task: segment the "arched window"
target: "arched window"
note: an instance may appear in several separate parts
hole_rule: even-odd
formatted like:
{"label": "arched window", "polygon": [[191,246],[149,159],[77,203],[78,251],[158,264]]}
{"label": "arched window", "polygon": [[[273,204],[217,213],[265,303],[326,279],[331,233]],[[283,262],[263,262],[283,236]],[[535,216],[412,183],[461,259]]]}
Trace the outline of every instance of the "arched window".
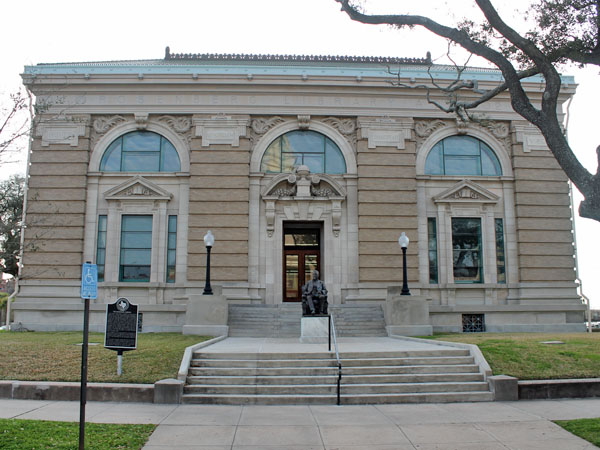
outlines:
{"label": "arched window", "polygon": [[268,147],[263,156],[261,164],[261,171],[271,173],[277,173],[292,172],[296,166],[307,165],[312,173],[342,174],[346,172],[346,164],[342,153],[338,146],[329,138],[317,132],[296,130],[287,133],[275,139]]}
{"label": "arched window", "polygon": [[425,174],[432,175],[471,175],[498,176],[502,175],[502,168],[496,155],[490,147],[482,141],[476,138],[468,136],[451,136],[440,141],[432,148],[427,157],[425,165]]}
{"label": "arched window", "polygon": [[175,172],[180,171],[180,161],[179,156],[174,146],[167,139],[156,133],[148,131],[134,131],[121,136],[111,143],[103,155],[100,165],[100,170],[108,172]]}

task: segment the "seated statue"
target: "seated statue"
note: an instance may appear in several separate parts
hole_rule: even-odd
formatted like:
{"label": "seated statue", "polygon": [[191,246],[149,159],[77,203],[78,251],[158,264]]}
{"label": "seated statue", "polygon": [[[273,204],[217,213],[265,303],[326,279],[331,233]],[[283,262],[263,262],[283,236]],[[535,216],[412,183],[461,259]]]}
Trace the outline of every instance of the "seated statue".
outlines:
{"label": "seated statue", "polygon": [[304,316],[315,315],[327,315],[328,313],[327,290],[324,283],[318,279],[319,277],[319,272],[315,269],[312,273],[312,279],[305,284],[302,288],[302,307]]}

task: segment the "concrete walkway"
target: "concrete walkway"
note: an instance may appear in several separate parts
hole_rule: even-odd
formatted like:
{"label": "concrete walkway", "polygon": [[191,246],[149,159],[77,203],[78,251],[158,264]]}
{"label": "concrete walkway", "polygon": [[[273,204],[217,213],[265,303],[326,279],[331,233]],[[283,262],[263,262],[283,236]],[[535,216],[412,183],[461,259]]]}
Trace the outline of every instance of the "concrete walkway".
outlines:
{"label": "concrete walkway", "polygon": [[[598,448],[558,427],[550,420],[592,417],[600,417],[600,399],[436,404],[413,404],[362,406],[228,406],[206,405],[166,405],[122,403],[88,402],[86,410],[87,422],[114,423],[153,423],[159,425],[143,449],[150,450],[168,449],[187,450],[431,450],[577,450]],[[9,418],[72,421],[78,421],[80,403],[21,400],[0,400],[0,417]]]}

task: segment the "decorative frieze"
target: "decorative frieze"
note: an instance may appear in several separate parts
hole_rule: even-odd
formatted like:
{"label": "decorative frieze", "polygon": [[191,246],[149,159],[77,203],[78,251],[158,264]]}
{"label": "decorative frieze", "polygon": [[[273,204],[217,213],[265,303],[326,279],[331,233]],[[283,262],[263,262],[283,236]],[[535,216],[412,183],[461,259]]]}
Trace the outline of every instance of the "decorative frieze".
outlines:
{"label": "decorative frieze", "polygon": [[239,147],[239,141],[240,137],[246,137],[246,128],[250,123],[249,118],[236,118],[228,116],[223,116],[219,115],[208,118],[193,118],[193,124],[195,127],[195,135],[202,138],[202,146],[207,147],[211,145],[229,145],[233,147]]}
{"label": "decorative frieze", "polygon": [[59,117],[61,118],[51,119],[47,121],[41,121],[36,128],[36,135],[42,138],[42,146],[48,146],[51,144],[67,144],[73,147],[78,146],[78,138],[85,136],[88,121],[80,118]]}
{"label": "decorative frieze", "polygon": [[532,151],[545,151],[549,149],[544,138],[536,127],[530,124],[522,124],[514,124],[513,129],[516,133],[516,139],[523,144],[523,152],[528,153]]}
{"label": "decorative frieze", "polygon": [[398,149],[405,149],[405,144],[406,140],[410,140],[413,123],[413,119],[395,119],[387,117],[386,118],[368,119],[359,119],[358,123],[360,128],[362,137],[368,139],[368,148],[375,148],[379,146],[394,147]]}

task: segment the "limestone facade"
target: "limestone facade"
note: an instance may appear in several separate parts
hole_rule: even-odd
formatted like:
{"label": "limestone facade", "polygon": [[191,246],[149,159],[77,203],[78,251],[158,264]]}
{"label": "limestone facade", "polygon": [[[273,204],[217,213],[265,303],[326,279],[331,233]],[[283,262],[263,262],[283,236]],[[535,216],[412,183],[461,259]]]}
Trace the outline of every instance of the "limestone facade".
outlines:
{"label": "limestone facade", "polygon": [[[509,97],[502,95],[480,106],[481,123],[461,124],[429,104],[421,91],[391,86],[384,61],[314,58],[310,60],[197,56],[177,57],[168,54],[164,60],[105,63],[49,64],[26,67],[23,79],[46,107],[38,118],[31,151],[23,277],[14,320],[36,330],[81,328],[79,286],[83,261],[97,262],[100,249],[104,255],[104,278],[92,307],[92,329],[102,329],[104,305],[122,296],[141,306],[145,330],[182,331],[189,299],[202,293],[206,266],[205,234],[210,228],[216,239],[211,255],[211,283],[229,303],[281,304],[286,296],[285,233],[302,227],[316,229],[319,237],[319,268],[330,293],[329,303],[383,303],[402,282],[402,253],[397,239],[403,230],[410,239],[407,262],[410,291],[426,301],[433,331],[462,331],[464,316],[482,316],[487,331],[583,331],[583,305],[576,291],[570,199],[567,179],[536,130],[511,110]],[[345,164],[344,173],[265,172],[261,162],[273,141],[297,130],[323,136],[339,150]],[[180,163],[177,171],[102,170],[104,155],[117,139],[135,132],[150,132],[167,140],[176,150]],[[441,141],[454,136],[469,136],[486,145],[497,156],[499,175],[431,174],[426,167],[428,155]],[[151,226],[147,281],[123,281],[123,217],[146,216]],[[480,278],[471,283],[456,279],[456,225],[460,217],[472,220],[479,228]],[[426,60],[397,61],[410,84],[426,80]],[[500,75],[492,70],[472,69],[467,75],[478,80],[481,89],[494,86]],[[442,80],[454,76],[447,67],[436,67],[432,72]],[[567,77],[562,102],[574,94],[573,80]],[[539,91],[538,79],[526,86],[534,97]],[[433,281],[431,259],[435,253],[437,276]],[[176,216],[176,234],[169,226],[171,218]]]}

